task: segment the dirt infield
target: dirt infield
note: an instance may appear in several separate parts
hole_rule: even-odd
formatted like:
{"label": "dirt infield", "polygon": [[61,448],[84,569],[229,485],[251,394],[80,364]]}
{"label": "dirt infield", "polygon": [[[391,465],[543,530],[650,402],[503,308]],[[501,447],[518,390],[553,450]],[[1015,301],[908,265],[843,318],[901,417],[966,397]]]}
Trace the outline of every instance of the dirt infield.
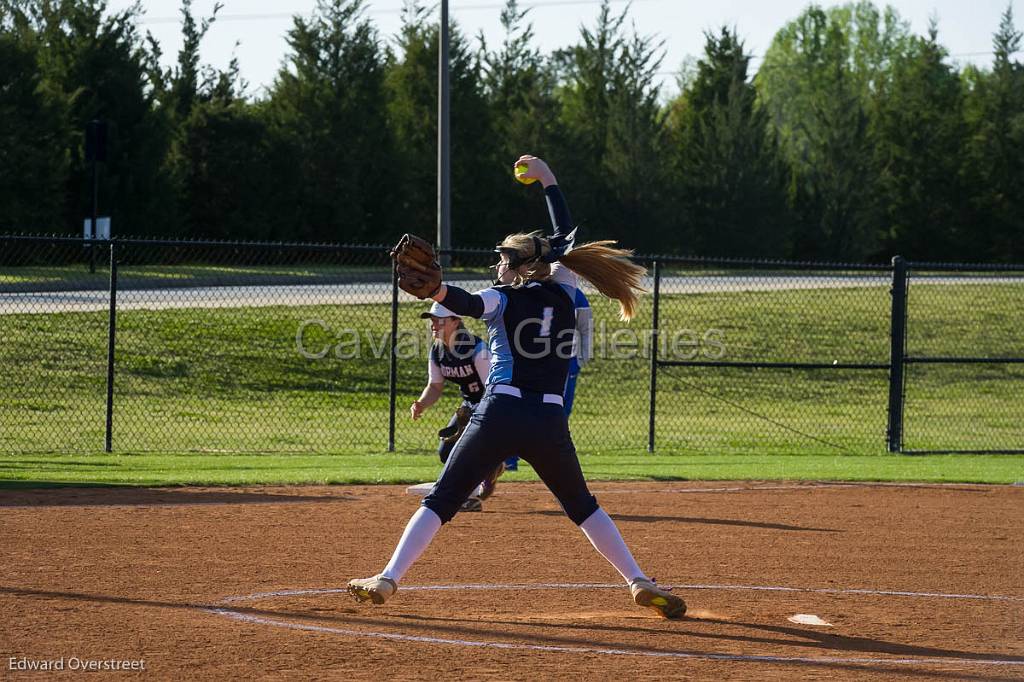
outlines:
{"label": "dirt infield", "polygon": [[[383,606],[358,605],[336,590],[350,577],[368,576],[383,565],[418,499],[404,494],[404,487],[81,489],[0,491],[4,559],[0,575],[0,679],[27,677],[30,665],[63,665],[66,677],[85,664],[101,669],[93,678],[218,679],[246,678],[357,679],[836,679],[1023,679],[1024,675],[1024,487],[741,483],[644,483],[595,483],[596,496],[617,521],[644,569],[685,596],[691,611],[683,621],[664,621],[632,605],[614,570],[599,557],[539,484],[502,484],[482,514],[460,514],[412,569],[394,600]],[[103,672],[113,659],[144,664],[144,671]],[[814,615],[831,625],[792,623],[796,614]]]}

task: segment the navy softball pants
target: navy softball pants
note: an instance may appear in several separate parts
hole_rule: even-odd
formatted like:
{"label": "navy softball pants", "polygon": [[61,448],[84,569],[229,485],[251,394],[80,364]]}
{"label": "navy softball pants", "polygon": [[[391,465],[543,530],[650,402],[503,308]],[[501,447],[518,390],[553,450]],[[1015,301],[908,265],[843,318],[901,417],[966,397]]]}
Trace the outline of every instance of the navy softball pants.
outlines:
{"label": "navy softball pants", "polygon": [[529,463],[556,498],[569,518],[578,525],[584,522],[599,506],[586,485],[569,431],[567,418],[562,405],[542,402],[542,394],[524,392],[523,398],[502,394],[487,394],[477,406],[465,431],[455,445],[432,491],[423,499],[423,505],[435,512],[443,522],[448,523],[478,484],[504,460],[511,455],[518,454]]}

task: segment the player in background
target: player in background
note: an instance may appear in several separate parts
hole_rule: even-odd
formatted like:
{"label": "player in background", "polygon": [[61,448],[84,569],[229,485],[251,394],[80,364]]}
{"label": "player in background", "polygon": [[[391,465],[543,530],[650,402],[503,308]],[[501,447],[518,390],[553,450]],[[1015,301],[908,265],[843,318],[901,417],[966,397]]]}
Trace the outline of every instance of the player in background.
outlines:
{"label": "player in background", "polygon": [[[581,289],[577,289],[575,298],[576,312],[576,339],[563,396],[566,417],[570,417],[572,412],[577,381],[582,367],[592,358],[593,327],[592,312],[589,301]],[[512,471],[518,470],[518,456],[514,455],[505,461],[505,470]]]}
{"label": "player in background", "polygon": [[[430,320],[433,341],[428,360],[428,382],[420,396],[410,407],[412,420],[417,420],[441,397],[446,380],[456,384],[461,392],[462,402],[446,427],[437,432],[440,439],[438,451],[442,464],[446,463],[451,452],[469,421],[470,416],[484,395],[485,382],[490,370],[490,354],[485,342],[467,329],[459,316],[435,301],[428,312],[421,313],[420,318]],[[478,496],[468,498],[460,511],[482,511],[481,501],[493,494],[497,478],[505,468],[500,464],[483,482]]]}

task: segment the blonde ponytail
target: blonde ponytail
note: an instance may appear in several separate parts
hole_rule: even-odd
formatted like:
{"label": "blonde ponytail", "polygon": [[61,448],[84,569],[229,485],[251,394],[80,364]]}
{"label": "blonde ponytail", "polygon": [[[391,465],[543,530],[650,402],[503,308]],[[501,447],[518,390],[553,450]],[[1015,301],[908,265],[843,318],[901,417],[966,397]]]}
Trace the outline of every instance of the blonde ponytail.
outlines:
{"label": "blonde ponytail", "polygon": [[618,300],[620,305],[620,320],[629,321],[635,316],[638,302],[638,292],[646,291],[642,285],[642,279],[646,272],[646,268],[637,264],[631,260],[632,250],[617,248],[615,241],[607,240],[583,244],[574,248],[560,258],[559,262],[593,285],[604,296]]}

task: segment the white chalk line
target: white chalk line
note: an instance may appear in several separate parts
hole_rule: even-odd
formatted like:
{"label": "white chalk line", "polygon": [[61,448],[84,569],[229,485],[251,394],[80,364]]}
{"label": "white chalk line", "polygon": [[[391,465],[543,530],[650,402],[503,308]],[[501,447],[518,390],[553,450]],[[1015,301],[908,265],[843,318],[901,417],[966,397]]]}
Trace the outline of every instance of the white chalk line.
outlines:
{"label": "white chalk line", "polygon": [[[227,608],[206,608],[208,612],[242,622],[298,630],[365,638],[467,647],[564,653],[638,656],[645,657],[734,662],[816,665],[973,665],[1024,666],[1024,660],[946,658],[942,659],[890,658],[796,657],[764,655],[650,651],[652,650],[543,645],[482,640],[466,640],[348,629],[297,623],[243,613]],[[741,590],[890,596],[1024,602],[1024,597],[861,589],[857,588],[806,588],[775,586],[711,585],[697,584],[693,585],[675,585],[675,589],[706,590]],[[581,589],[624,589],[623,584],[591,583],[527,583],[513,584],[412,585],[402,587],[403,591],[508,590]],[[221,602],[226,604],[278,597],[346,593],[345,588],[315,588],[265,592],[225,597]]]}
{"label": "white chalk line", "polygon": [[991,665],[1024,666],[1024,661],[1012,661],[993,659],[973,659],[951,658],[944,659],[808,657],[652,651],[648,650],[544,645],[502,642],[487,640],[466,640],[371,631],[364,631],[297,623],[241,613],[228,609],[206,609],[211,613],[239,621],[288,629],[374,639],[495,649],[585,654],[624,655],[647,657],[718,661],[819,665],[823,664],[856,665]]}
{"label": "white chalk line", "polygon": [[[680,590],[760,591],[771,592],[832,594],[841,595],[846,594],[866,596],[893,596],[913,598],[928,598],[1009,602],[1024,602],[1024,596],[971,594],[963,593],[920,592],[861,588],[818,588],[774,586],[707,584],[678,584],[670,587]],[[622,583],[550,583],[490,584],[473,583],[469,584],[421,585],[402,586],[401,591],[512,591],[566,589],[626,589]],[[347,592],[345,588],[313,588],[305,589],[274,591],[226,597],[220,603],[231,603],[281,597],[341,593]]]}
{"label": "white chalk line", "polygon": [[[751,492],[781,490],[813,490],[831,488],[895,487],[954,488],[969,487],[973,490],[985,491],[986,489],[1000,487],[993,485],[954,483],[877,482],[864,481],[866,482],[842,482],[803,484],[789,484],[754,486],[704,487],[675,488],[671,487],[651,488],[613,488],[603,489],[594,485],[591,490],[595,494],[643,494],[652,493],[669,494],[724,493]],[[543,493],[544,489],[530,490],[509,490],[510,485],[502,488],[501,496],[536,494]]]}
{"label": "white chalk line", "polygon": [[[818,488],[837,487],[836,484],[820,484],[818,485],[784,485],[753,487],[728,487],[660,488],[604,489],[597,487],[592,487],[592,492],[596,494],[636,494],[659,493],[692,493],[751,492],[767,490],[796,490]],[[501,496],[514,495],[539,494],[546,491],[546,489],[529,490],[508,490],[507,487],[502,487]]]}

